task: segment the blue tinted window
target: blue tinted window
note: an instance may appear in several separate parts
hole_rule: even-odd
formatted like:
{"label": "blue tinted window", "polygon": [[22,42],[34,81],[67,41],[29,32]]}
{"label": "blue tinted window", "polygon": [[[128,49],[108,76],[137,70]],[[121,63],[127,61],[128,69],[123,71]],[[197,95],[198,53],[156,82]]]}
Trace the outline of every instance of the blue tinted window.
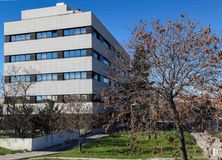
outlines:
{"label": "blue tinted window", "polygon": [[52,80],[57,80],[58,78],[57,74],[52,74]]}
{"label": "blue tinted window", "polygon": [[70,29],[69,31],[69,35],[74,35],[75,33],[75,29]]}
{"label": "blue tinted window", "polygon": [[42,81],[46,81],[47,80],[47,76],[48,75],[44,74],[42,76]]}
{"label": "blue tinted window", "polygon": [[64,73],[64,79],[66,80],[70,79],[69,73]]}
{"label": "blue tinted window", "polygon": [[15,62],[16,61],[16,57],[15,56],[11,56],[11,62]]}
{"label": "blue tinted window", "polygon": [[73,51],[69,51],[69,56],[71,57],[75,57],[75,51],[71,50]]}
{"label": "blue tinted window", "polygon": [[31,60],[31,56],[30,55],[26,55],[26,61],[30,61]]}
{"label": "blue tinted window", "polygon": [[72,72],[70,74],[70,79],[75,79],[75,74],[76,73]]}
{"label": "blue tinted window", "polygon": [[29,40],[30,38],[30,34],[26,34],[26,40]]}
{"label": "blue tinted window", "polygon": [[53,37],[52,36],[52,32],[46,32],[47,36],[47,38]]}
{"label": "blue tinted window", "polygon": [[46,56],[47,59],[52,59],[52,53],[47,53]]}
{"label": "blue tinted window", "polygon": [[81,77],[81,76],[80,72],[75,72],[75,79],[80,79]]}
{"label": "blue tinted window", "polygon": [[13,42],[17,39],[16,38],[15,36],[11,36],[11,42]]}
{"label": "blue tinted window", "polygon": [[67,57],[69,57],[69,51],[64,51],[64,55],[65,59]]}
{"label": "blue tinted window", "polygon": [[16,56],[16,60],[17,62],[20,61],[20,56]]}
{"label": "blue tinted window", "polygon": [[47,80],[52,80],[52,74],[47,74]]}
{"label": "blue tinted window", "polygon": [[52,54],[52,58],[55,59],[57,58],[57,52],[53,52]]}
{"label": "blue tinted window", "polygon": [[25,35],[21,35],[21,40],[25,40],[26,38],[26,36]]}
{"label": "blue tinted window", "polygon": [[41,57],[41,54],[37,54],[37,60],[43,59]]}
{"label": "blue tinted window", "polygon": [[81,50],[81,56],[86,56],[86,50]]}
{"label": "blue tinted window", "polygon": [[76,29],[75,30],[75,35],[81,34],[80,33],[80,29],[78,28]]}
{"label": "blue tinted window", "polygon": [[20,57],[20,61],[25,61],[26,59],[25,55],[21,55]]}
{"label": "blue tinted window", "polygon": [[36,81],[42,81],[42,76],[41,75],[37,75],[36,79],[38,80]]}
{"label": "blue tinted window", "polygon": [[95,59],[99,59],[99,54],[96,52],[94,50],[92,54]]}
{"label": "blue tinted window", "polygon": [[86,79],[87,77],[87,76],[86,72],[81,72],[81,77],[82,79]]}
{"label": "blue tinted window", "polygon": [[85,34],[86,32],[86,28],[81,28],[81,34]]}
{"label": "blue tinted window", "polygon": [[47,54],[46,53],[42,53],[42,59],[47,59]]}
{"label": "blue tinted window", "polygon": [[68,36],[69,34],[69,30],[64,30],[64,36]]}
{"label": "blue tinted window", "polygon": [[41,33],[37,33],[37,39],[41,39],[42,38],[42,34]]}
{"label": "blue tinted window", "polygon": [[80,50],[75,50],[75,57],[80,57]]}

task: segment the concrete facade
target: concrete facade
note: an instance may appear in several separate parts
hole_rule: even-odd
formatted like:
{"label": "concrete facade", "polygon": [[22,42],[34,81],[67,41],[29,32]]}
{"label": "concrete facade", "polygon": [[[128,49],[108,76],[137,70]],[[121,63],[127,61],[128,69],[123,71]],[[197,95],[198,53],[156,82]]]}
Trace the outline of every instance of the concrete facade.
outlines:
{"label": "concrete facade", "polygon": [[[112,35],[103,25],[93,13],[89,11],[85,12],[81,12],[80,10],[71,10],[66,4],[60,3],[56,5],[57,6],[22,11],[22,17],[20,21],[6,22],[4,25],[4,34],[5,38],[4,49],[4,54],[5,58],[4,69],[5,82],[9,86],[12,82],[13,75],[9,71],[11,67],[24,68],[18,71],[17,75],[25,75],[24,69],[32,67],[35,72],[31,75],[35,78],[30,78],[35,81],[34,85],[28,90],[28,96],[36,98],[38,96],[50,96],[79,95],[95,95],[102,89],[107,86],[112,84],[111,80],[106,71],[112,64],[117,53],[121,53],[126,54],[126,52]],[[87,72],[87,76],[81,79],[71,79],[67,80],[64,75],[68,72]],[[36,77],[40,74],[59,74],[60,78],[55,80],[48,80],[38,81]],[[84,50],[84,56],[77,56],[65,57],[65,52],[72,50]],[[38,59],[38,54],[44,54],[49,52],[54,52],[57,54],[56,58],[42,59]],[[29,56],[29,59],[25,61],[20,59],[24,55]],[[94,52],[98,53],[100,58],[95,58]],[[99,80],[94,77],[97,73],[100,77]],[[74,29],[75,34],[72,34],[70,29]],[[92,98],[90,102],[93,106],[94,102]],[[34,99],[31,103],[37,103]]]}

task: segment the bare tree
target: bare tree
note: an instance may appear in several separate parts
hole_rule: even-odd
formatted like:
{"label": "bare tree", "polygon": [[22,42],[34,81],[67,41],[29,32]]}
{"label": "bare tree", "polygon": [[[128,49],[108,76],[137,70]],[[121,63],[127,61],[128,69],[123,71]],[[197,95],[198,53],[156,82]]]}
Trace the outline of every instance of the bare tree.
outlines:
{"label": "bare tree", "polygon": [[84,95],[72,95],[68,96],[65,96],[64,99],[64,105],[63,107],[65,112],[64,116],[65,116],[63,121],[61,121],[65,130],[72,131],[76,128],[78,136],[77,135],[79,150],[81,153],[83,149],[82,143],[83,145],[83,140],[85,136],[86,133],[93,127],[95,120],[93,117],[92,106],[86,102],[87,97]]}
{"label": "bare tree", "polygon": [[179,21],[172,21],[168,19],[165,23],[160,23],[159,19],[154,19],[149,32],[147,29],[146,23],[141,21],[135,28],[133,32],[133,37],[131,43],[132,47],[139,47],[149,55],[146,60],[153,66],[150,69],[151,73],[149,77],[150,80],[155,82],[153,89],[156,93],[160,95],[163,100],[165,108],[169,111],[170,115],[176,126],[178,134],[180,145],[181,159],[187,160],[186,144],[184,134],[184,127],[185,121],[183,121],[183,116],[192,112],[190,104],[191,105],[197,102],[197,99],[193,97],[198,97],[198,100],[205,101],[204,96],[210,99],[216,98],[218,91],[219,93],[218,86],[221,80],[220,74],[221,70],[221,60],[222,56],[220,39],[215,34],[211,33],[210,25],[204,28],[199,27],[197,23],[191,22],[189,18],[185,18],[182,14]]}
{"label": "bare tree", "polygon": [[[30,75],[34,74],[34,70],[30,68],[20,68],[13,66],[7,70],[8,75],[10,75],[10,78],[8,78],[10,83],[6,83],[5,80],[2,84],[4,99],[4,118],[5,124],[7,128],[10,132],[11,134],[11,130],[14,130],[13,133],[15,137],[24,137],[31,136],[31,118],[34,110],[32,105],[30,103],[30,99],[28,91],[32,86],[34,83],[31,79]],[[24,73],[24,76],[21,76],[20,73]]]}

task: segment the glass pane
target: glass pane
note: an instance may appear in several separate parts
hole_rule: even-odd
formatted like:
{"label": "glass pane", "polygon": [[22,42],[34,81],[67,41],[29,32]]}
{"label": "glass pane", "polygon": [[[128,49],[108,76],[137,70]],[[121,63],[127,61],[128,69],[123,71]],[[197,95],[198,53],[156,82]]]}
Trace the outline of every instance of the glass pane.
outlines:
{"label": "glass pane", "polygon": [[53,31],[52,33],[52,37],[58,37],[58,35],[57,31]]}
{"label": "glass pane", "polygon": [[42,38],[47,38],[47,32],[42,32]]}
{"label": "glass pane", "polygon": [[52,80],[52,74],[47,74],[47,80]]}
{"label": "glass pane", "polygon": [[94,51],[93,52],[93,56],[95,59],[99,59],[99,55]]}
{"label": "glass pane", "polygon": [[42,58],[42,54],[37,54],[37,60],[41,60]]}
{"label": "glass pane", "polygon": [[85,34],[86,32],[86,28],[81,28],[81,34]]}
{"label": "glass pane", "polygon": [[75,51],[73,50],[71,51],[70,52],[70,57],[75,57]]}
{"label": "glass pane", "polygon": [[72,71],[70,74],[70,79],[75,79],[75,75]]}
{"label": "glass pane", "polygon": [[81,77],[81,76],[80,72],[75,72],[75,79],[80,79]]}
{"label": "glass pane", "polygon": [[81,34],[80,33],[80,28],[76,28],[78,29],[75,29],[75,35]]}
{"label": "glass pane", "polygon": [[47,38],[51,38],[52,36],[52,32],[46,32],[47,36]]}
{"label": "glass pane", "polygon": [[81,79],[86,79],[87,77],[87,73],[85,72],[81,72]]}
{"label": "glass pane", "polygon": [[46,55],[47,59],[52,59],[52,53],[47,53]]}
{"label": "glass pane", "polygon": [[30,61],[31,60],[31,56],[30,55],[26,55],[26,61]]}
{"label": "glass pane", "polygon": [[95,74],[93,77],[94,80],[98,80],[98,74]]}
{"label": "glass pane", "polygon": [[25,40],[25,38],[26,40],[25,35],[21,35],[21,40]]}
{"label": "glass pane", "polygon": [[30,38],[30,34],[26,34],[26,40],[29,40]]}
{"label": "glass pane", "polygon": [[53,52],[52,54],[52,58],[55,59],[57,58],[57,52]]}
{"label": "glass pane", "polygon": [[19,36],[21,35],[17,35],[16,37],[16,41],[19,41],[21,37]]}
{"label": "glass pane", "polygon": [[64,56],[65,58],[69,57],[69,51],[64,51]]}
{"label": "glass pane", "polygon": [[11,42],[13,42],[17,39],[16,38],[15,36],[11,36]]}
{"label": "glass pane", "polygon": [[21,55],[20,57],[20,61],[25,61],[26,59],[25,55]]}
{"label": "glass pane", "polygon": [[30,76],[26,76],[26,82],[30,82],[31,81],[31,77]]}
{"label": "glass pane", "polygon": [[41,75],[37,75],[37,81],[42,81],[42,76]]}
{"label": "glass pane", "polygon": [[11,62],[15,62],[16,61],[16,57],[15,56],[11,56]]}
{"label": "glass pane", "polygon": [[44,74],[42,76],[42,81],[46,81],[47,80],[47,76],[48,75]]}
{"label": "glass pane", "polygon": [[42,34],[41,33],[37,33],[37,39],[41,39],[42,38]]}
{"label": "glass pane", "polygon": [[19,62],[20,60],[20,56],[16,56],[16,62]]}
{"label": "glass pane", "polygon": [[47,59],[47,54],[46,53],[42,53],[42,59]]}
{"label": "glass pane", "polygon": [[69,30],[64,30],[64,36],[68,36],[69,34]]}
{"label": "glass pane", "polygon": [[65,81],[66,80],[70,79],[69,73],[65,73],[64,76]]}
{"label": "glass pane", "polygon": [[53,74],[52,77],[53,80],[57,80],[58,79],[58,75],[57,74]]}
{"label": "glass pane", "polygon": [[80,50],[75,50],[75,57],[80,57]]}
{"label": "glass pane", "polygon": [[69,33],[71,34],[69,35],[74,35],[75,33],[75,29],[70,29]]}
{"label": "glass pane", "polygon": [[81,56],[86,56],[86,50],[81,50]]}
{"label": "glass pane", "polygon": [[36,99],[36,101],[41,101],[42,99],[42,97],[41,96],[37,96]]}

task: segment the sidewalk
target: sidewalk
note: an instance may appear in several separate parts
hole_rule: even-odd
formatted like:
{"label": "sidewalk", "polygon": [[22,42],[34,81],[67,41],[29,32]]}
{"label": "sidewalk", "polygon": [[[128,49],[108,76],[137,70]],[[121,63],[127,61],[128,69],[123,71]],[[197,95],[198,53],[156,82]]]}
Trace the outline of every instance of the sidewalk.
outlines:
{"label": "sidewalk", "polygon": [[[44,157],[46,158],[50,158],[50,160],[54,160],[52,159],[59,160],[122,160],[120,159],[105,158],[75,158],[61,157]],[[176,160],[173,158],[147,158],[149,159],[144,159],[147,160]],[[43,159],[44,160],[44,158],[32,158],[28,160],[39,160]],[[126,160],[133,160],[131,159],[123,159]],[[142,160],[140,159],[132,159],[135,160]]]}
{"label": "sidewalk", "polygon": [[[19,153],[3,155],[0,155],[0,160],[16,160],[28,158],[37,157],[45,156],[54,154],[58,153],[62,151],[68,150],[77,146],[78,145],[77,140],[76,140],[69,144],[64,144],[45,149],[44,151],[35,151]],[[86,144],[90,142],[92,140],[100,138],[105,136],[109,136],[106,134],[97,134],[99,135],[95,135],[87,137],[86,138],[84,141],[84,144]]]}

